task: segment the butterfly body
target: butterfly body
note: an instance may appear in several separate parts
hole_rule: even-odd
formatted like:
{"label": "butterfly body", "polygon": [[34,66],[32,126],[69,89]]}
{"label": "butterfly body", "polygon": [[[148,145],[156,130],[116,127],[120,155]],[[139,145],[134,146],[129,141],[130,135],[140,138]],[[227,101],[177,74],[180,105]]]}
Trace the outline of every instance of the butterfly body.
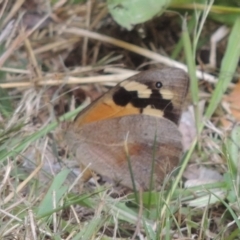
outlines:
{"label": "butterfly body", "polygon": [[72,152],[76,154],[77,159],[81,165],[86,166],[90,164],[90,169],[97,173],[112,179],[129,188],[133,187],[130,169],[131,168],[136,186],[145,189],[149,189],[151,177],[153,175],[154,186],[159,186],[162,182],[165,176],[175,168],[178,164],[182,150],[181,135],[178,129],[177,125],[181,111],[182,105],[188,90],[188,77],[182,70],[172,68],[160,70],[149,70],[136,75],[120,83],[101,97],[88,106],[85,110],[78,115],[73,123],[63,127],[65,139]]}

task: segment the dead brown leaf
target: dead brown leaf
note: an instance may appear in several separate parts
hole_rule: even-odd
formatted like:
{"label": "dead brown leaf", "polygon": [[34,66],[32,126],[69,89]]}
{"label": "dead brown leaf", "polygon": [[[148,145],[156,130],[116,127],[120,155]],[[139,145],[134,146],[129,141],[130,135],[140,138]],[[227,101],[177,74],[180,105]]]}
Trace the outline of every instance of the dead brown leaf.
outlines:
{"label": "dead brown leaf", "polygon": [[[224,97],[224,101],[227,102],[228,108],[228,110],[230,114],[234,119],[232,120],[240,121],[240,85],[240,80],[235,86],[234,90],[228,95]],[[226,128],[228,128],[231,124],[230,120],[227,118],[223,118],[222,121],[223,126]]]}

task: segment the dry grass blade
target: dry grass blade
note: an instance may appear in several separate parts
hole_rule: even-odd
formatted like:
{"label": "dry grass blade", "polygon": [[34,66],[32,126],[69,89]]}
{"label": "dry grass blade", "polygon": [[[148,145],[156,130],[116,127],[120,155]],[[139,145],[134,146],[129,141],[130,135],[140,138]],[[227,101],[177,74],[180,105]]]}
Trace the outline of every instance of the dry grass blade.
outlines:
{"label": "dry grass blade", "polygon": [[[132,73],[126,73],[118,74],[106,75],[87,77],[78,78],[76,77],[65,77],[65,79],[55,79],[41,80],[37,81],[37,85],[40,86],[57,86],[65,84],[70,84],[68,85],[75,84],[80,84],[99,83],[114,82],[118,82],[130,77],[135,74],[134,72]],[[18,83],[6,83],[0,84],[0,87],[5,89],[6,88],[23,88],[30,87],[34,86],[34,84],[30,82],[20,82]]]}
{"label": "dry grass blade", "polygon": [[[75,28],[71,27],[73,28],[68,28],[63,30],[63,32],[68,33],[74,34],[75,35],[88,37],[94,39],[112,44],[125,49],[136,53],[142,55],[146,57],[164,64],[168,66],[175,67],[182,69],[186,71],[188,70],[186,65],[180,63],[169,58],[162,56],[161,55],[148,50],[129,43],[104,35],[86,30],[85,29]],[[213,76],[198,70],[197,70],[196,74],[198,78],[202,78],[209,82],[214,83],[216,82],[216,78]]]}
{"label": "dry grass blade", "polygon": [[15,195],[15,194],[20,192],[27,184],[42,168],[43,164],[43,161],[41,161],[41,162],[37,168],[20,184],[19,185],[16,190],[16,192],[13,192],[11,193],[3,199],[2,204],[5,204],[9,202]]}
{"label": "dry grass blade", "polygon": [[2,27],[4,27],[13,17],[20,8],[25,1],[26,0],[17,0],[13,6],[12,6],[11,10],[8,14],[4,20],[2,24]]}

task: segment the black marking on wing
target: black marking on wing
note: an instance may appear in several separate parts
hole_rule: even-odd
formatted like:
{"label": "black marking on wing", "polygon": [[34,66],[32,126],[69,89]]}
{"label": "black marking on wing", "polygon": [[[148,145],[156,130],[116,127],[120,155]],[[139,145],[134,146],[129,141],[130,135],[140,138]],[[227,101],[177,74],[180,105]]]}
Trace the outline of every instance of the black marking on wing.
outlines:
{"label": "black marking on wing", "polygon": [[123,107],[127,105],[128,104],[132,104],[132,106],[137,108],[140,109],[140,113],[142,113],[144,108],[148,107],[146,106],[151,106],[151,108],[156,109],[158,109],[164,112],[164,117],[168,119],[177,124],[179,119],[179,113],[174,112],[174,107],[171,101],[172,100],[164,99],[160,92],[156,89],[151,89],[152,92],[149,98],[139,98],[138,96],[138,92],[136,91],[128,91],[124,88],[122,86],[119,90],[114,93],[113,97],[113,101],[118,105]]}
{"label": "black marking on wing", "polygon": [[138,92],[136,91],[128,91],[124,88],[122,86],[119,90],[114,93],[113,98],[114,103],[120,106],[124,106],[123,107],[130,103],[132,100],[133,99],[139,98],[138,97]]}

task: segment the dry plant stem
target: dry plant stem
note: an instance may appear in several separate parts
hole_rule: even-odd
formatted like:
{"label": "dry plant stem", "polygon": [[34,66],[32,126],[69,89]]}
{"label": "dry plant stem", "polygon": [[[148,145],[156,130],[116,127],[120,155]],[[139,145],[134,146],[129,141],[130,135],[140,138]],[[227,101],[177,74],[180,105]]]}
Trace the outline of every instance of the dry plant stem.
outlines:
{"label": "dry plant stem", "polygon": [[14,29],[15,25],[15,21],[13,20],[9,22],[5,28],[0,31],[0,44],[1,44],[7,39],[5,46],[8,47],[8,43],[10,39],[10,42],[12,38],[11,38],[13,34],[14,36],[15,31]]}
{"label": "dry plant stem", "polygon": [[42,160],[40,164],[23,182],[22,182],[19,184],[15,192],[10,193],[5,199],[3,199],[1,203],[4,204],[5,204],[11,200],[15,195],[15,194],[20,192],[33,177],[40,171],[43,165],[43,161]]}
{"label": "dry plant stem", "polygon": [[37,48],[33,50],[34,54],[38,54],[50,51],[54,51],[54,49],[57,49],[61,47],[62,48],[68,48],[78,42],[79,42],[79,38],[78,38],[74,37],[76,38],[71,38],[67,40],[60,40],[56,42],[47,44],[43,46]]}
{"label": "dry plant stem", "polygon": [[127,73],[137,74],[139,72],[130,69],[120,68],[109,66],[110,67],[105,67],[104,69],[104,73],[116,73],[120,74]]}
{"label": "dry plant stem", "polygon": [[26,37],[27,33],[25,34],[22,32],[19,33],[19,34],[11,44],[6,51],[7,52],[4,52],[0,58],[0,69],[4,63],[9,57],[23,42]]}
{"label": "dry plant stem", "polygon": [[[168,66],[175,67],[185,70],[187,73],[187,66],[183,64],[165,57],[146,49],[137,46],[117,39],[93,32],[87,30],[74,27],[72,27],[67,29],[67,28],[62,30],[63,33],[70,33],[75,35],[87,37],[101,41],[109,43],[128,50],[136,53],[151,59],[162,63]],[[197,77],[205,80],[209,82],[213,83],[217,82],[215,77],[211,75],[198,70],[196,72]]]}
{"label": "dry plant stem", "polygon": [[[88,37],[85,37],[83,41],[83,46],[82,61],[82,65],[85,66],[87,65],[87,60],[88,44]],[[86,28],[88,29],[90,25],[91,17],[92,1],[93,0],[88,0],[87,3],[86,20]]]}
{"label": "dry plant stem", "polygon": [[29,70],[19,69],[10,68],[6,67],[1,67],[3,68],[0,68],[1,71],[9,72],[10,73],[25,74],[27,75],[31,73],[30,72]]}
{"label": "dry plant stem", "polygon": [[77,185],[77,183],[79,183],[80,189],[81,191],[82,186],[81,186],[83,182],[84,184],[85,180],[83,180],[85,174],[89,171],[90,171],[90,169],[91,163],[90,163],[82,169],[81,172],[74,181],[73,184],[72,183],[70,187],[69,185],[68,192],[70,192],[72,190],[75,185]]}
{"label": "dry plant stem", "polygon": [[[38,86],[44,86],[49,85],[54,86],[64,84],[78,84],[97,83],[110,82],[114,81],[118,82],[130,77],[137,73],[132,72],[132,73],[117,74],[107,75],[88,77],[83,78],[71,77],[67,77],[64,79],[58,80],[60,79],[54,79],[44,80],[38,81]],[[30,82],[21,82],[19,83],[8,83],[0,84],[0,87],[3,88],[8,88],[25,87],[25,88],[33,86],[34,85]]]}
{"label": "dry plant stem", "polygon": [[72,232],[71,232],[67,238],[66,239],[66,240],[70,240],[73,239],[77,232],[78,231],[74,231]]}
{"label": "dry plant stem", "polygon": [[[46,74],[43,79],[47,79],[46,81],[50,79],[66,79],[66,74],[69,78],[69,76],[73,76],[86,73],[88,72],[95,71],[104,70],[105,73],[115,73],[113,74],[119,73],[117,74],[129,73],[136,74],[137,72],[132,70],[113,67],[111,66],[113,65],[109,65],[105,66],[95,66],[77,67],[72,70],[67,72],[68,73],[54,73],[56,72]],[[3,67],[4,68],[0,68],[1,71],[5,71],[11,73],[17,73],[22,74],[29,75],[32,73],[28,70],[18,69],[11,68],[7,68]],[[25,77],[19,78],[17,78],[17,83],[14,83],[14,81],[16,80],[12,79],[11,84],[16,84],[14,85],[18,86],[18,83],[21,82],[28,81],[29,77],[23,76]],[[33,81],[31,82],[37,82],[41,81],[41,79],[37,79],[35,78],[31,80]]]}
{"label": "dry plant stem", "polygon": [[68,0],[60,0],[56,2],[52,9],[55,10],[63,6]]}
{"label": "dry plant stem", "polygon": [[79,226],[80,227],[81,226],[81,222],[79,218],[78,214],[75,209],[73,205],[70,206],[71,209],[76,222]]}
{"label": "dry plant stem", "polygon": [[100,48],[101,44],[99,41],[94,48],[92,60],[92,65],[95,65],[97,61]]}
{"label": "dry plant stem", "polygon": [[18,206],[23,202],[26,200],[24,199],[19,199],[19,201],[16,201],[12,203],[12,204],[7,206],[5,209],[5,211],[13,211],[11,210]]}
{"label": "dry plant stem", "polygon": [[108,11],[106,7],[104,7],[99,13],[96,17],[95,19],[90,26],[89,29],[90,30],[94,29],[95,27],[101,20],[103,18],[107,15]]}
{"label": "dry plant stem", "polygon": [[39,79],[42,79],[42,74],[38,66],[38,64],[36,58],[34,54],[29,40],[27,39],[29,38],[25,39],[25,46],[30,58],[32,64],[34,69],[35,72],[36,70],[36,74]]}
{"label": "dry plant stem", "polygon": [[[101,198],[96,210],[95,211],[94,217],[97,218],[99,218],[101,216],[104,209],[106,205],[105,195],[103,195],[102,198]],[[96,233],[94,234],[93,233],[91,240],[97,239],[96,238],[96,237],[95,234],[98,234]]]}
{"label": "dry plant stem", "polygon": [[[57,219],[56,212],[54,212],[53,215],[53,232],[56,233],[57,231]],[[56,192],[55,189],[52,193],[52,199],[53,209],[56,209],[56,205],[57,207],[56,202]]]}
{"label": "dry plant stem", "polygon": [[[6,7],[8,3],[8,0],[5,0],[0,11],[0,19],[2,19],[3,14],[5,11]],[[0,5],[2,2],[3,1],[0,1]],[[3,26],[2,27],[3,29]],[[1,28],[1,30],[2,30],[2,29]]]}
{"label": "dry plant stem", "polygon": [[4,20],[2,24],[2,28],[3,27],[9,22],[7,21],[10,21],[22,5],[25,1],[26,0],[17,0],[13,6],[12,5],[11,10]]}
{"label": "dry plant stem", "polygon": [[[43,234],[47,236],[52,237],[52,233],[46,231],[39,227],[37,229],[38,233],[41,232]],[[13,229],[8,229],[8,232],[4,233],[4,236],[6,236],[14,231],[14,229],[18,227],[19,226],[23,226],[19,224],[15,225],[11,228]],[[30,237],[26,237],[23,239],[31,239],[31,240],[33,239],[32,235],[31,238]],[[26,220],[24,224],[27,226],[28,226],[28,223],[26,223]],[[37,222],[36,225],[39,225],[39,222]]]}
{"label": "dry plant stem", "polygon": [[35,240],[37,239],[36,228],[36,224],[34,220],[34,217],[32,209],[29,209],[28,212],[29,219],[30,223],[30,227],[32,234],[32,239]]}
{"label": "dry plant stem", "polygon": [[11,44],[0,58],[0,69],[2,66],[12,53],[22,45],[25,39],[27,39],[42,23],[43,22],[49,17],[49,14],[48,14],[45,16],[30,30],[22,32],[22,30],[16,38]]}
{"label": "dry plant stem", "polygon": [[[28,38],[26,38],[24,42],[32,64],[34,69],[33,69],[35,74],[35,71],[38,78],[38,79],[42,80],[43,78],[41,70],[40,70],[38,65],[37,60],[32,49],[31,44]],[[51,114],[52,106],[48,103],[50,103],[50,99],[48,95],[46,94],[44,94],[43,97],[44,101],[47,106],[49,113],[50,114]],[[32,85],[36,87],[38,86],[38,83],[36,83],[40,80],[33,81],[35,80],[32,80]]]}
{"label": "dry plant stem", "polygon": [[[0,209],[0,212],[5,215],[12,219],[13,219],[19,222],[22,222],[22,219],[21,219],[16,216],[12,214],[11,214],[5,210],[4,209]],[[18,203],[19,205],[19,202]]]}
{"label": "dry plant stem", "polygon": [[15,231],[15,229],[16,229],[20,226],[22,226],[22,221],[20,225],[20,223],[17,223],[7,229],[7,231],[3,232],[5,233],[1,235],[4,237],[7,236]]}
{"label": "dry plant stem", "polygon": [[3,187],[4,187],[8,180],[12,167],[9,163],[8,164],[5,168],[5,169],[4,173],[5,171],[4,177],[1,181],[0,186],[0,192],[2,192]]}

